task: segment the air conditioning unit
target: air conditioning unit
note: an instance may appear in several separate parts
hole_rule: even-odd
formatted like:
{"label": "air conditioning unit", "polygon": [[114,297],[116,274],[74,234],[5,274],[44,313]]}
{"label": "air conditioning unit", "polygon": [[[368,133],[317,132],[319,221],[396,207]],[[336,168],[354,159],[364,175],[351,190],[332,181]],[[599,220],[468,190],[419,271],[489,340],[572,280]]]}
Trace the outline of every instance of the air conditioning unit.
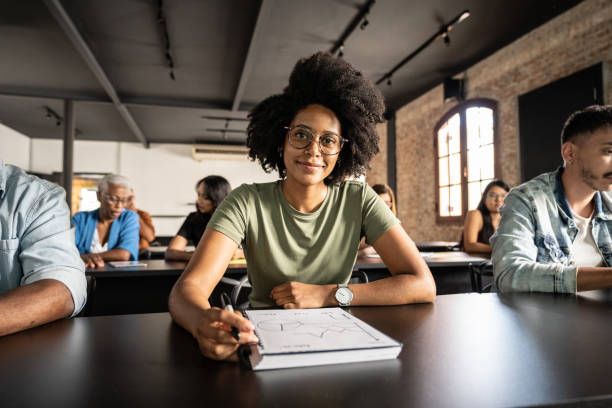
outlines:
{"label": "air conditioning unit", "polygon": [[195,161],[213,160],[248,160],[248,149],[246,146],[238,145],[219,145],[208,144],[204,145],[192,145],[192,156]]}

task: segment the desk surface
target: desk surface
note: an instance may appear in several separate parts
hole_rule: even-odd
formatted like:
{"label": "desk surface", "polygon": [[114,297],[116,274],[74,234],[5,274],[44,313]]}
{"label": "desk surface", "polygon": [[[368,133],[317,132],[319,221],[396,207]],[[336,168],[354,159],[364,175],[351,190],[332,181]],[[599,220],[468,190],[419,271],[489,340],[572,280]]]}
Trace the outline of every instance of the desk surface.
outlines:
{"label": "desk surface", "polygon": [[[154,260],[141,260],[140,263],[146,264],[146,266],[116,268],[106,264],[103,268],[89,269],[86,270],[86,275],[98,278],[135,277],[170,276],[178,276],[182,273],[188,262],[178,261]],[[238,263],[228,265],[228,273],[246,273],[246,263]]]}
{"label": "desk surface", "polygon": [[[188,262],[178,261],[154,260],[144,260],[139,261],[147,266],[115,268],[107,264],[103,268],[89,269],[86,270],[86,275],[98,278],[105,277],[135,277],[158,276],[176,276],[180,275],[186,266]],[[459,251],[441,252],[430,253],[423,258],[430,267],[467,266],[471,264],[486,262],[489,260],[481,254],[470,254]],[[364,258],[357,258],[355,266],[356,269],[371,269],[386,268],[380,257],[366,257]],[[230,264],[228,267],[228,273],[246,273],[246,263],[240,263],[236,264]]]}
{"label": "desk surface", "polygon": [[460,247],[458,242],[441,241],[422,241],[415,243],[419,251],[451,251],[456,250]]}
{"label": "desk surface", "polygon": [[398,360],[281,370],[253,373],[234,364],[210,361],[201,356],[195,342],[188,333],[172,323],[168,314],[158,314],[92,317],[61,321],[0,339],[0,390],[3,406],[24,406],[103,407],[115,405],[156,406],[223,406],[228,407],[275,406],[302,407],[341,406],[362,407],[435,406],[488,407],[545,404],[612,394],[612,355],[610,351],[612,294],[596,291],[587,296],[536,294],[503,295],[491,294],[468,294],[439,296],[433,304],[391,307],[351,308],[352,313],[404,344]]}
{"label": "desk surface", "polygon": [[[470,265],[485,263],[489,262],[486,254],[471,254],[460,251],[454,251],[450,252],[437,252],[421,253],[428,266],[444,268],[449,267],[467,267]],[[387,268],[380,257],[371,257],[362,257],[358,258],[355,265],[355,269],[361,269],[365,270],[370,269],[374,269]]]}

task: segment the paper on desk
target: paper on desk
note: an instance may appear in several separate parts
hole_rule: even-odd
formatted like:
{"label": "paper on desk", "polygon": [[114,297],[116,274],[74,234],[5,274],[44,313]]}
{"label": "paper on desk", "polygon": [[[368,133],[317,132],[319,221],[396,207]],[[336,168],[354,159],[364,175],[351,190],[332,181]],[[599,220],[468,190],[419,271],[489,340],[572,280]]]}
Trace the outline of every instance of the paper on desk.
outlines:
{"label": "paper on desk", "polygon": [[147,267],[147,263],[142,263],[138,261],[112,261],[107,263],[113,267],[119,268],[124,267]]}
{"label": "paper on desk", "polygon": [[260,341],[259,345],[266,354],[276,353],[310,352],[387,347],[402,347],[399,343],[357,318],[339,308],[323,308],[321,309],[282,310],[249,310],[245,312],[246,316],[255,325],[255,332]]}

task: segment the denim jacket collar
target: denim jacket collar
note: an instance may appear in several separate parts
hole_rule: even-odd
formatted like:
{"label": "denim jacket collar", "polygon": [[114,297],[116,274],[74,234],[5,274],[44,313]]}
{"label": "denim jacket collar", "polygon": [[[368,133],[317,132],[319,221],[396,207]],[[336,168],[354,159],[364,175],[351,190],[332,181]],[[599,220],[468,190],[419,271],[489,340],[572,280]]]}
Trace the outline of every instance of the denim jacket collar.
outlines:
{"label": "denim jacket collar", "polygon": [[554,177],[553,192],[558,206],[560,215],[563,222],[567,224],[570,219],[573,220],[573,214],[570,207],[569,203],[564,192],[564,188],[562,182],[562,176],[564,169],[562,165],[553,173]]}
{"label": "denim jacket collar", "polygon": [[[554,183],[553,192],[558,206],[560,215],[564,223],[574,226],[573,215],[568,201],[565,195],[561,177],[565,168],[561,165],[554,173]],[[601,192],[596,190],[594,197],[594,206],[593,219],[598,218],[604,220],[608,220],[612,219],[610,212],[604,212]]]}
{"label": "denim jacket collar", "polygon": [[0,199],[2,198],[6,189],[6,185],[7,181],[5,166],[4,162],[0,159]]}

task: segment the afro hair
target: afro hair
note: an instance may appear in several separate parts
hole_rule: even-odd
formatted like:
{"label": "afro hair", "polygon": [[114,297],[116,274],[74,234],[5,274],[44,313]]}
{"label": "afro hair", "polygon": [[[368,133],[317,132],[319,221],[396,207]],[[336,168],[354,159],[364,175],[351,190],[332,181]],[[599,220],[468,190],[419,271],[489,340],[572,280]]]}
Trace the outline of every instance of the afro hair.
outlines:
{"label": "afro hair", "polygon": [[347,62],[328,53],[319,52],[308,58],[300,59],[296,64],[290,76],[289,83],[282,93],[267,98],[253,108],[249,115],[250,122],[247,129],[247,145],[249,149],[249,157],[253,160],[258,160],[266,172],[277,170],[280,176],[284,178],[286,170],[280,151],[285,141],[286,129],[299,111],[313,104],[319,104],[333,111],[340,122],[342,135],[347,141],[339,155],[339,159],[333,171],[326,179],[325,183],[337,183],[349,177],[362,175],[369,167],[369,163],[373,156],[379,152],[379,139],[376,129],[376,123],[382,123],[385,106],[383,97],[379,90],[358,71]]}

